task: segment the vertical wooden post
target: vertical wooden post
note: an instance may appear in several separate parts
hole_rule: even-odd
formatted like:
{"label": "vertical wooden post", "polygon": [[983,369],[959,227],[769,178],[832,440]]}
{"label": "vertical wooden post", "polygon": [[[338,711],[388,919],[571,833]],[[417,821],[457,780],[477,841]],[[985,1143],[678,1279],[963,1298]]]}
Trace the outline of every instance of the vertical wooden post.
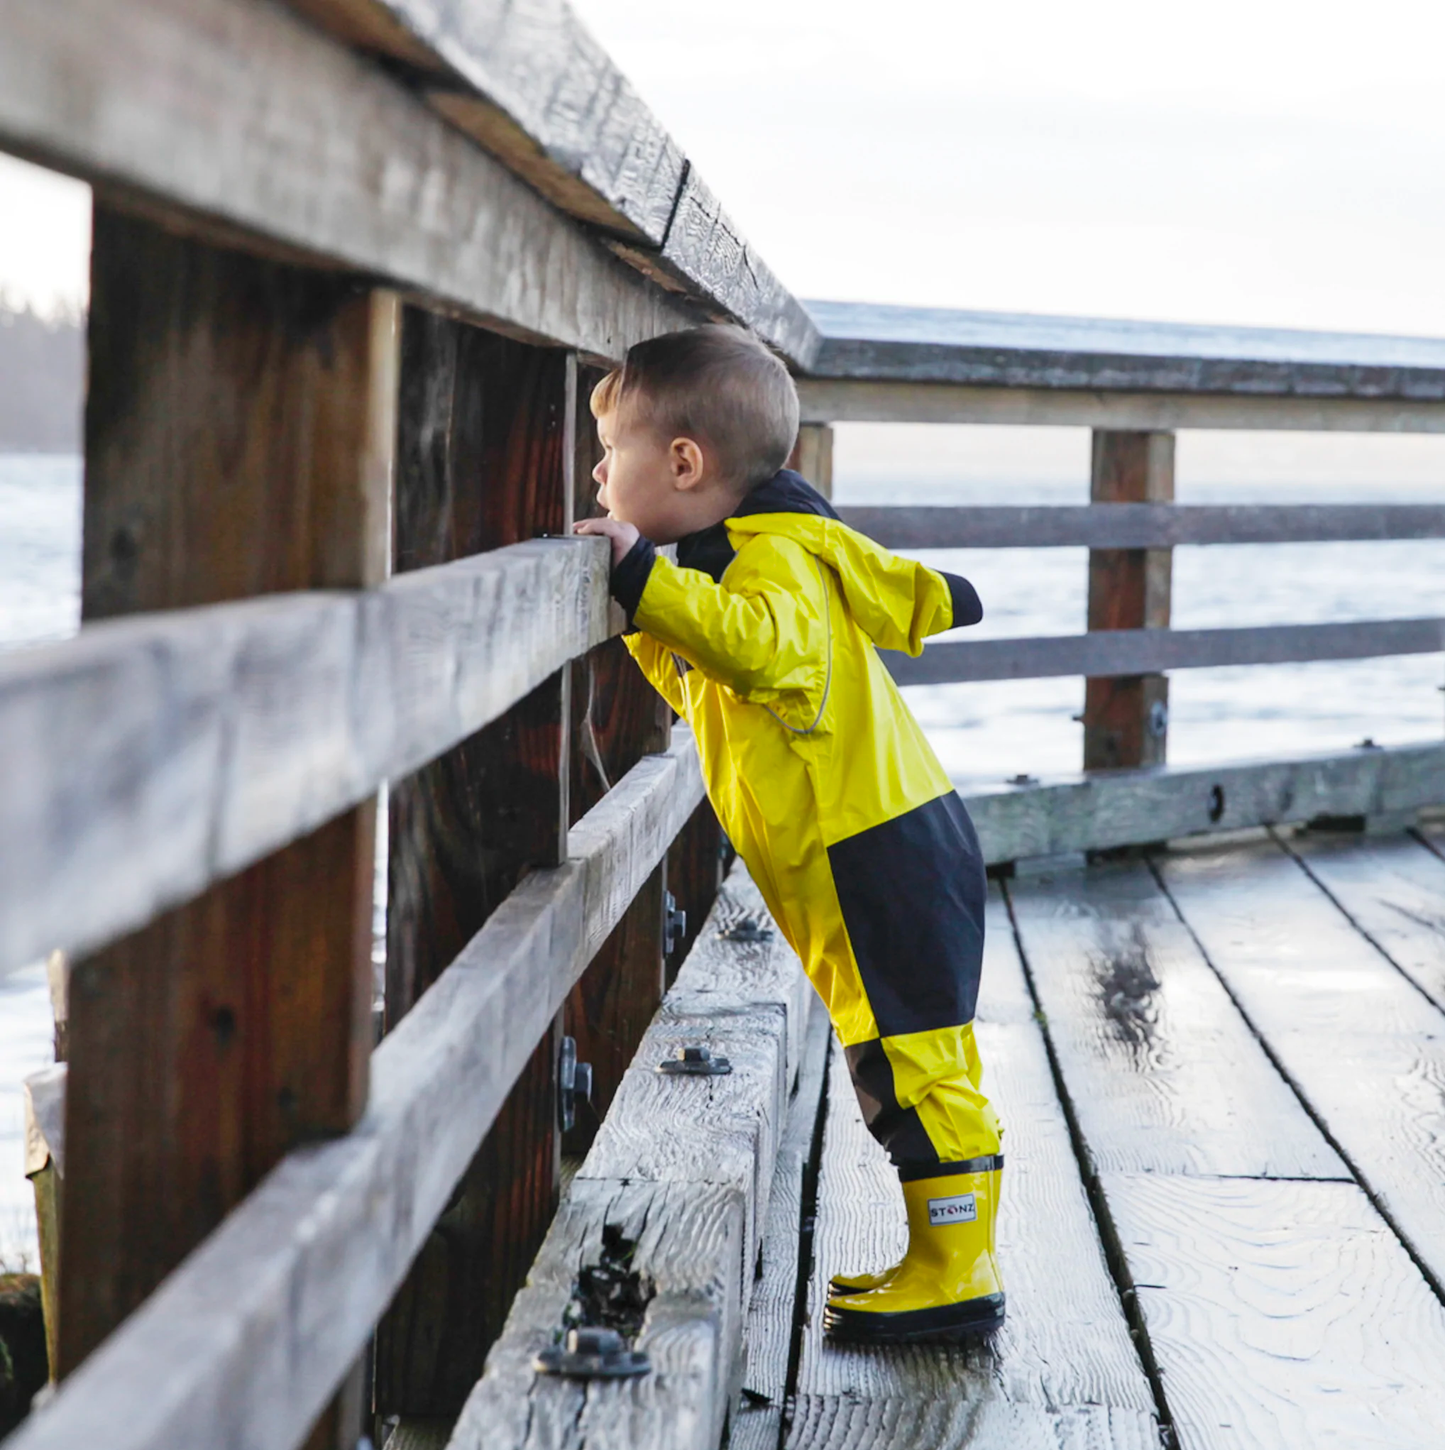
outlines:
{"label": "vertical wooden post", "polygon": [[[565,533],[571,520],[575,361],[565,352],[531,347],[448,319],[407,308],[404,322],[394,541],[397,571],[433,565],[546,533]],[[386,1020],[392,1027],[476,933],[529,867],[555,865],[564,858],[568,823],[570,671],[563,669],[497,721],[391,789]],[[423,1417],[451,1417],[461,1409],[555,1210],[561,1168],[555,1097],[556,1030],[541,1042],[377,1332],[376,1397],[378,1413]]]}
{"label": "vertical wooden post", "polygon": [[833,429],[831,424],[806,423],[800,426],[797,440],[787,466],[798,472],[826,498],[833,498]]}
{"label": "vertical wooden post", "polygon": [[[92,257],[82,601],[86,620],[297,588],[362,586],[382,579],[395,414],[397,306],[392,294],[188,241],[97,206]],[[69,1072],[59,1352],[61,1374],[74,1369],[294,1143],[350,1129],[365,1107],[369,1066],[374,809],[365,804],[74,967],[69,982]]]}
{"label": "vertical wooden post", "polygon": [[[565,1145],[568,1152],[584,1151],[595,1131],[597,1117],[606,1110],[663,995],[666,871],[660,863],[573,990],[565,1013],[566,1032],[577,1040],[579,1059],[593,1064],[593,1115],[583,1111]],[[579,819],[644,755],[667,749],[673,715],[630,658],[621,640],[613,638],[574,663],[573,819]],[[575,429],[574,504],[577,518],[599,515],[591,473],[601,454],[587,400],[601,371],[580,371]]]}
{"label": "vertical wooden post", "polygon": [[[1167,750],[1168,677],[1159,674],[1087,680],[1084,716],[1084,765],[1087,770],[1162,764]],[[1168,627],[1170,620],[1172,549],[1089,551],[1088,629],[1095,630]],[[1174,436],[1171,432],[1093,431],[1091,499],[1096,504],[1131,502],[1168,503],[1174,499]]]}
{"label": "vertical wooden post", "polygon": [[723,832],[710,802],[703,799],[669,850],[667,861],[667,888],[676,906],[685,916],[685,928],[676,935],[673,949],[667,957],[667,981],[669,986],[689,953],[716,898],[722,879]]}

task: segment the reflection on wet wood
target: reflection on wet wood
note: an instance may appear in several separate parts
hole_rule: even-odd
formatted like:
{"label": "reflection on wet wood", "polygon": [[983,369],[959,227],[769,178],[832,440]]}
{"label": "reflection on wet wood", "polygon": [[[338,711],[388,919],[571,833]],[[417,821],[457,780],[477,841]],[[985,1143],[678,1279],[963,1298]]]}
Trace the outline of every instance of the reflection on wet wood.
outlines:
{"label": "reflection on wet wood", "polygon": [[977,1029],[989,1090],[1004,1121],[1006,1160],[999,1249],[1009,1302],[1009,1321],[990,1343],[966,1347],[917,1346],[883,1351],[830,1345],[822,1336],[821,1305],[831,1273],[880,1267],[903,1250],[902,1199],[886,1157],[864,1128],[840,1053],[834,1055],[820,1179],[814,1262],[798,1381],[796,1418],[785,1443],[790,1447],[882,1445],[924,1447],[1101,1445],[1157,1445],[1150,1389],[1134,1351],[1080,1180],[1038,1027],[1020,1008],[1027,999],[1007,917],[996,895],[990,908],[985,1002]]}
{"label": "reflection on wet wood", "polygon": [[1110,1175],[1105,1184],[1181,1445],[1289,1450],[1307,1446],[1438,1447],[1444,1398],[1438,1368],[1445,1345],[1445,1310],[1355,1183]]}
{"label": "reflection on wet wood", "polygon": [[1100,1171],[1210,1173],[1264,1177],[1344,1178],[1349,1174],[1268,1059],[1143,861],[1108,864],[1010,883],[1009,892],[1025,953],[1073,1104],[1094,1161]]}

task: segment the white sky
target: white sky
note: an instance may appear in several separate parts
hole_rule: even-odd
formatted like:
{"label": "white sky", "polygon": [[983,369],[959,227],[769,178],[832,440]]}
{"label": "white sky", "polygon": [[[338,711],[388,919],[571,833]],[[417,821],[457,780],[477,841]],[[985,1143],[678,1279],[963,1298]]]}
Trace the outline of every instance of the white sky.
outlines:
{"label": "white sky", "polygon": [[[691,0],[575,0],[577,9],[689,154],[759,251],[797,294],[972,307],[1445,334],[1445,82],[1445,9],[1430,0],[1218,0],[1192,6],[1148,0],[1044,0],[1011,5],[975,0],[908,0],[885,7],[848,0]],[[83,188],[0,157],[0,290],[47,307],[84,296],[87,205]]]}

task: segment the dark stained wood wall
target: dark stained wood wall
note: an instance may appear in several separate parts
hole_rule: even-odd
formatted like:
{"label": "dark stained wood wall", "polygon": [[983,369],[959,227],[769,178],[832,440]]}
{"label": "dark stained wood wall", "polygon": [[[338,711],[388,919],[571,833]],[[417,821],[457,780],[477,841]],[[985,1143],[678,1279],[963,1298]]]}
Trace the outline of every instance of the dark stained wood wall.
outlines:
{"label": "dark stained wood wall", "polygon": [[[425,567],[570,527],[575,363],[567,352],[530,346],[442,317],[407,308],[403,327],[397,475],[393,531],[396,570]],[[565,856],[569,790],[570,678],[564,669],[501,718],[391,789],[385,1024],[393,1027],[467,943],[529,868],[558,864]],[[377,1332],[376,1407],[379,1413],[444,1417],[460,1410],[555,1210],[561,1162],[555,1115],[556,1030],[541,1042]]]}

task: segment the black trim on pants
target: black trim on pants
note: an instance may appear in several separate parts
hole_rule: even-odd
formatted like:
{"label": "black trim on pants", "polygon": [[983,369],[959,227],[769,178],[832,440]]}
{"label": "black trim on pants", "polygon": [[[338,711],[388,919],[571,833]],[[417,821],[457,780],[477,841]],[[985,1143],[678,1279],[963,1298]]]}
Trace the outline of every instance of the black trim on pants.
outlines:
{"label": "black trim on pants", "polygon": [[900,1181],[907,1182],[930,1178],[999,1171],[1003,1166],[1004,1159],[1002,1153],[948,1163],[942,1163],[931,1166],[911,1165],[899,1169]]}
{"label": "black trim on pants", "polygon": [[939,1157],[915,1109],[900,1107],[895,1092],[892,1068],[877,1038],[845,1048],[845,1058],[866,1126],[887,1151],[900,1174],[917,1170],[917,1176],[924,1177],[939,1171]]}

